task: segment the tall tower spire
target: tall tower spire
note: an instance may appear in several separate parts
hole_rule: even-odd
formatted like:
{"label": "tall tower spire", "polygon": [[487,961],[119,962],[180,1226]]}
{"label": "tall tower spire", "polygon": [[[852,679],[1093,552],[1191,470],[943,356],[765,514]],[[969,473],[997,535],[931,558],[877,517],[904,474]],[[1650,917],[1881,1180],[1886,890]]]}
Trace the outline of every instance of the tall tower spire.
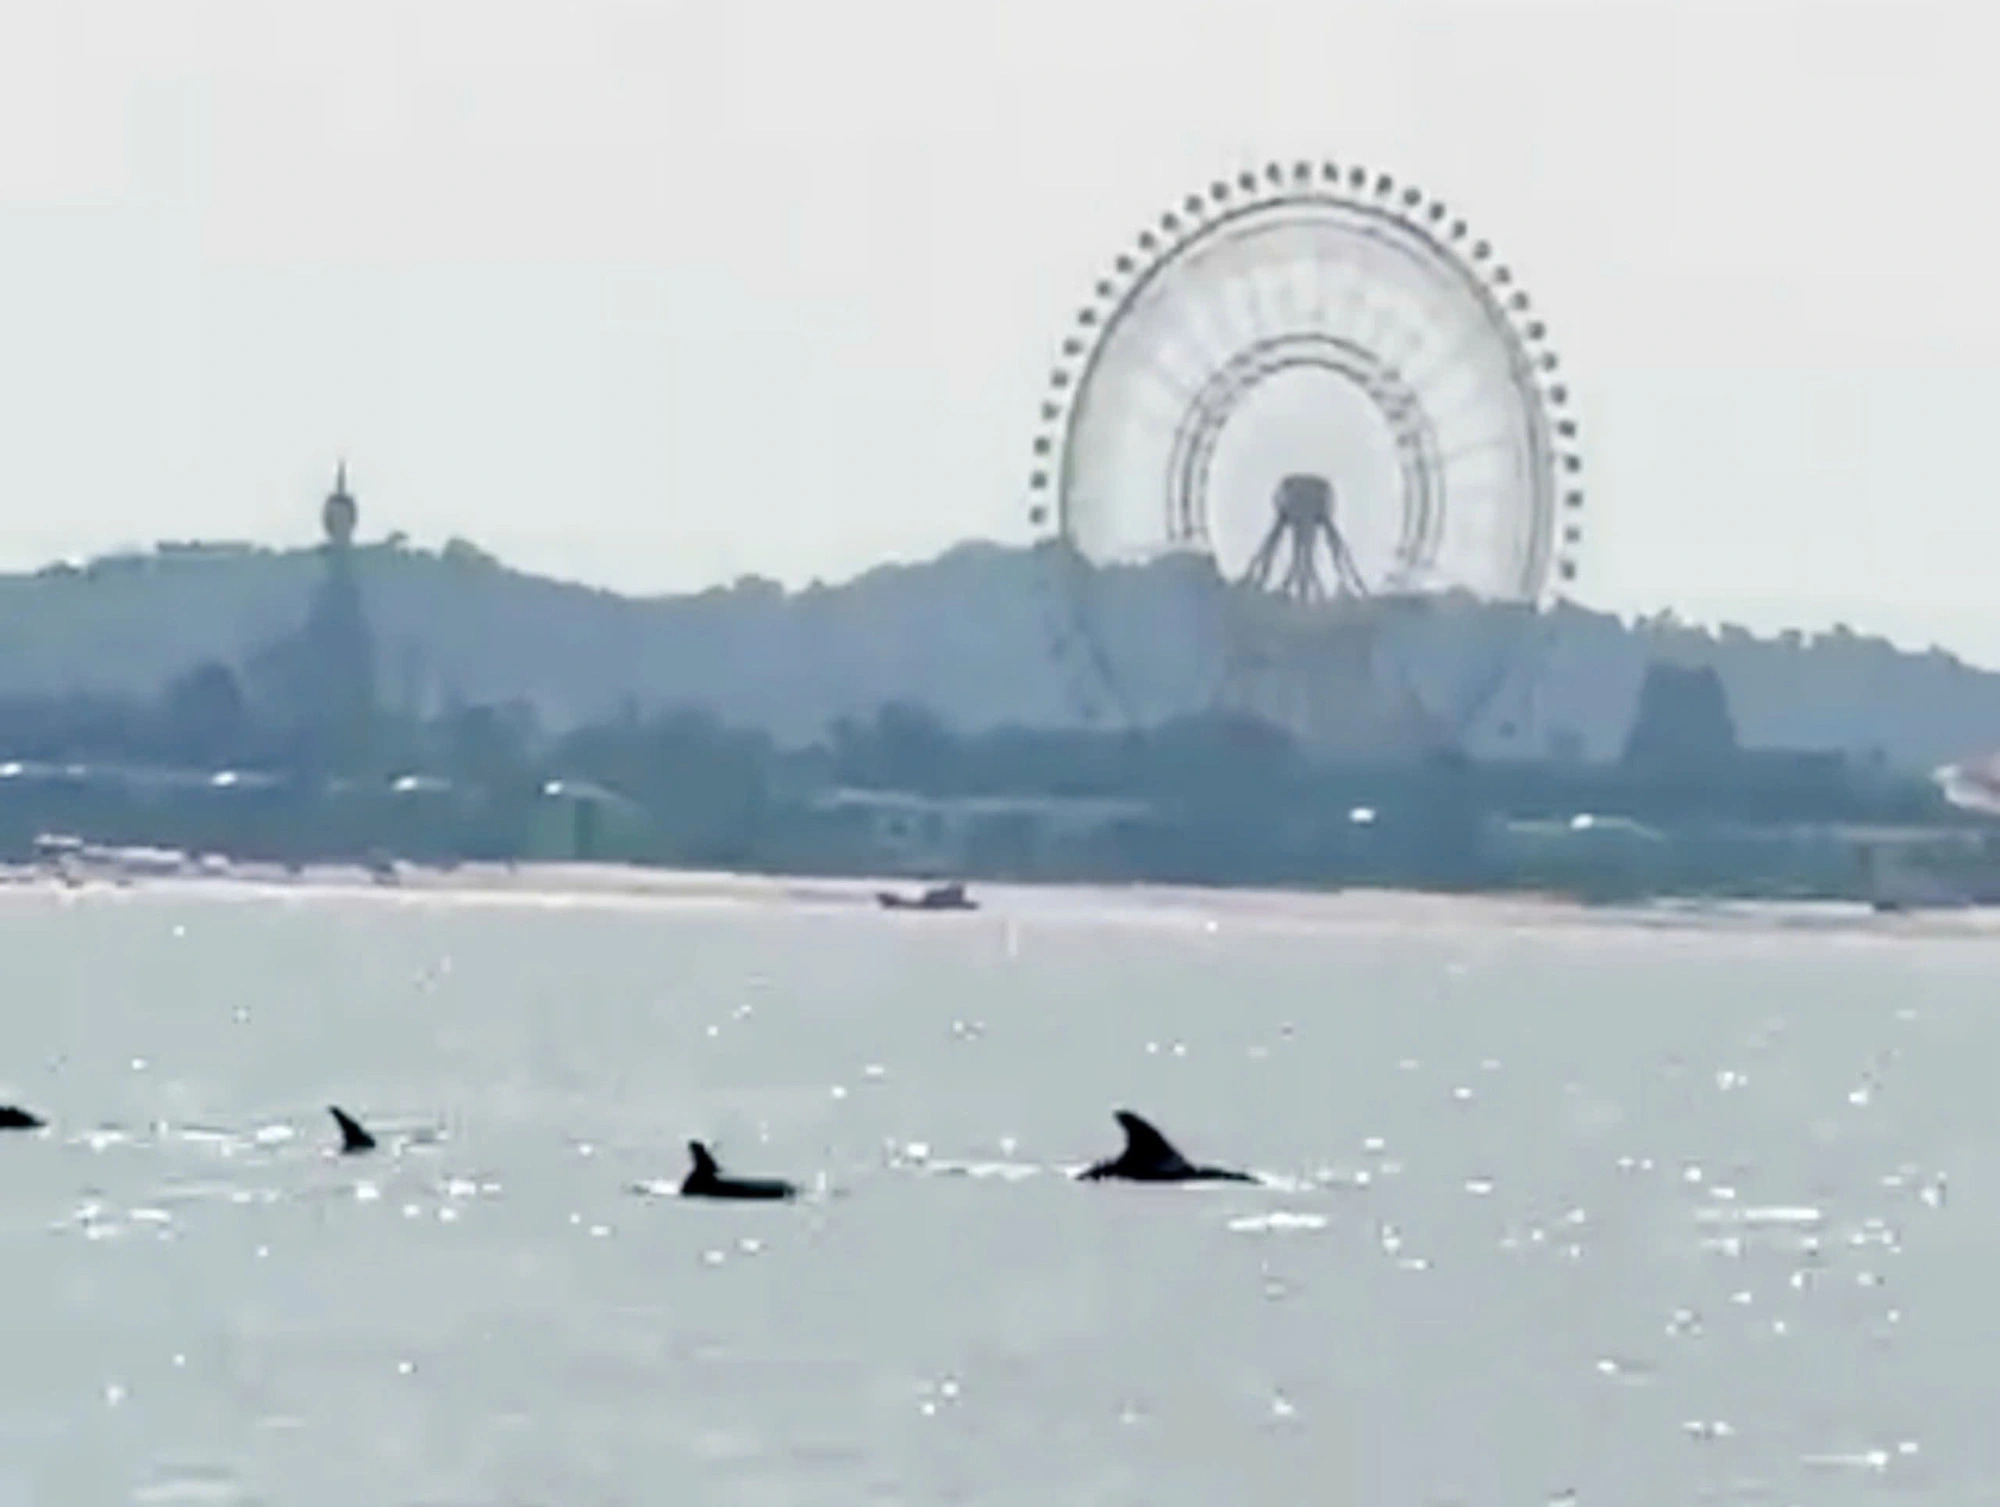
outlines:
{"label": "tall tower spire", "polygon": [[356,502],[348,490],[345,461],[343,457],[338,460],[333,490],[326,498],[322,508],[322,525],[328,545],[336,549],[345,549],[350,545],[358,522],[358,510]]}
{"label": "tall tower spire", "polygon": [[303,646],[308,663],[305,691],[307,725],[328,768],[348,772],[361,768],[368,756],[374,707],[374,648],[364,610],[353,543],[358,517],[357,503],[349,491],[344,456],[337,463],[333,488],[322,504],[324,574],[309,611]]}

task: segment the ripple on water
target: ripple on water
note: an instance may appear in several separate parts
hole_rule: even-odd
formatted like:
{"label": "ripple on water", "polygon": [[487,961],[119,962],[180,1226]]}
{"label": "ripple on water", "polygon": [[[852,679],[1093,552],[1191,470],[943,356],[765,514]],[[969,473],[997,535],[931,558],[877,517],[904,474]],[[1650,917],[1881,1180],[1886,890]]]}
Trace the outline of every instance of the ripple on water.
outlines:
{"label": "ripple on water", "polygon": [[931,1175],[1012,1182],[1023,1181],[1051,1171],[1072,1176],[1083,1169],[1084,1163],[1071,1168],[1049,1169],[1030,1163],[996,1160],[975,1161],[969,1160],[931,1160],[923,1163],[919,1169]]}
{"label": "ripple on water", "polygon": [[1648,1363],[1628,1357],[1606,1356],[1598,1359],[1594,1368],[1599,1375],[1607,1380],[1629,1385],[1648,1385],[1656,1379],[1656,1369]]}
{"label": "ripple on water", "polygon": [[1833,1471],[1838,1470],[1885,1474],[1897,1463],[1914,1459],[1920,1452],[1918,1441],[1904,1440],[1896,1443],[1893,1448],[1877,1447],[1859,1451],[1814,1453],[1801,1456],[1800,1463],[1808,1468]]}
{"label": "ripple on water", "polygon": [[[1311,1186],[1352,1191],[1363,1191],[1373,1186],[1376,1174],[1371,1170],[1364,1168],[1347,1171],[1331,1167],[1320,1167],[1315,1170],[1308,1181]],[[1394,1175],[1395,1163],[1388,1163],[1384,1175]]]}
{"label": "ripple on water", "polygon": [[1236,1217],[1228,1221],[1227,1228],[1232,1232],[1257,1234],[1323,1231],[1330,1222],[1327,1216],[1313,1212],[1293,1210],[1276,1210],[1266,1213]]}
{"label": "ripple on water", "polygon": [[258,1187],[233,1180],[209,1179],[205,1180],[169,1180],[161,1185],[155,1196],[163,1203],[175,1204],[274,1201],[281,1196],[277,1189],[265,1187]]}
{"label": "ripple on water", "polygon": [[101,1126],[79,1132],[69,1139],[69,1144],[79,1146],[95,1153],[100,1153],[116,1148],[137,1147],[143,1139],[139,1134],[120,1126]]}
{"label": "ripple on water", "polygon": [[462,1200],[500,1197],[503,1191],[503,1185],[495,1178],[466,1176],[448,1176],[439,1185],[440,1194],[447,1199]]}
{"label": "ripple on water", "polygon": [[199,1126],[182,1126],[177,1129],[161,1128],[161,1140],[175,1140],[183,1144],[229,1157],[254,1144],[252,1140],[241,1135],[224,1129]]}
{"label": "ripple on water", "polygon": [[[1295,1195],[1304,1195],[1319,1191],[1328,1186],[1342,1186],[1337,1182],[1330,1184],[1323,1183],[1315,1176],[1302,1176],[1270,1170],[1255,1170],[1256,1186],[1266,1190]],[[1205,1187],[1218,1191],[1232,1189],[1243,1191],[1246,1185],[1225,1183],[1188,1185],[1195,1187]]]}
{"label": "ripple on water", "polygon": [[263,1507],[266,1499],[251,1492],[228,1466],[203,1463],[156,1462],[148,1471],[144,1480],[132,1492],[132,1502],[150,1507]]}
{"label": "ripple on water", "polygon": [[1695,1212],[1695,1221],[1700,1225],[1737,1228],[1747,1230],[1792,1230],[1816,1228],[1824,1222],[1824,1211],[1812,1206],[1740,1206],[1720,1204],[1702,1207]]}
{"label": "ripple on water", "polygon": [[151,1234],[155,1239],[168,1240],[177,1238],[180,1232],[176,1219],[169,1210],[149,1205],[120,1207],[100,1198],[86,1198],[78,1203],[69,1214],[52,1225],[51,1231],[58,1234],[76,1233],[91,1241],[117,1239],[140,1234]]}

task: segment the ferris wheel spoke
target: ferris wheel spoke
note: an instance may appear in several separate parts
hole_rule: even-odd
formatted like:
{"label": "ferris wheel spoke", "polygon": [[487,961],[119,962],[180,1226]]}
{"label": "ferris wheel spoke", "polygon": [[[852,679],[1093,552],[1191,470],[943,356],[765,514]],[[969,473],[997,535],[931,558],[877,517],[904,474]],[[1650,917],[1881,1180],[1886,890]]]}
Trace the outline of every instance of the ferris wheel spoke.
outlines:
{"label": "ferris wheel spoke", "polygon": [[1365,303],[1358,342],[1384,365],[1400,371],[1407,365],[1408,352],[1420,344],[1423,337],[1421,330],[1411,333],[1406,310],[1397,301],[1376,296]]}
{"label": "ferris wheel spoke", "polygon": [[1395,284],[1389,273],[1397,264],[1393,258],[1387,257],[1373,243],[1363,243],[1347,261],[1347,270],[1351,286],[1368,306],[1372,307],[1375,299],[1395,291]]}
{"label": "ferris wheel spoke", "polygon": [[1276,272],[1283,295],[1280,312],[1286,329],[1311,329],[1312,262],[1301,246],[1297,252],[1279,264]]}
{"label": "ferris wheel spoke", "polygon": [[1190,302],[1205,307],[1209,314],[1204,326],[1213,331],[1217,338],[1215,345],[1225,361],[1256,339],[1255,312],[1247,307],[1243,291],[1234,277],[1223,279],[1204,296],[1190,298]]}
{"label": "ferris wheel spoke", "polygon": [[1434,426],[1441,430],[1453,430],[1460,427],[1459,420],[1483,408],[1492,409],[1496,407],[1514,416],[1510,422],[1519,422],[1520,411],[1517,404],[1495,405],[1492,393],[1474,387],[1441,401],[1435,401],[1427,409]]}
{"label": "ferris wheel spoke", "polygon": [[1297,326],[1289,312],[1289,298],[1281,265],[1265,265],[1251,274],[1258,293],[1257,303],[1261,319],[1259,338],[1263,340]]}
{"label": "ferris wheel spoke", "polygon": [[1225,358],[1217,354],[1234,349],[1234,338],[1216,317],[1215,300],[1208,298],[1181,298],[1167,303],[1156,298],[1132,313],[1126,331],[1133,341],[1151,349],[1155,363],[1169,365],[1182,372],[1190,366],[1204,374]]}
{"label": "ferris wheel spoke", "polygon": [[1358,316],[1368,298],[1369,280],[1359,262],[1349,261],[1342,265],[1341,294],[1336,306],[1335,333],[1346,338],[1353,338]]}
{"label": "ferris wheel spoke", "polygon": [[1225,323],[1214,317],[1214,310],[1207,300],[1189,299],[1183,313],[1183,326],[1192,337],[1202,381],[1225,364],[1239,347],[1239,343],[1231,334]]}
{"label": "ferris wheel spoke", "polygon": [[1311,311],[1305,322],[1305,328],[1316,332],[1334,334],[1328,322],[1329,292],[1329,280],[1326,275],[1327,269],[1323,262],[1309,259],[1307,264],[1310,269],[1311,293]]}
{"label": "ferris wheel spoke", "polygon": [[1383,361],[1408,383],[1407,373],[1433,335],[1418,310],[1413,310],[1406,300],[1380,306],[1377,314],[1378,326],[1371,348],[1377,351]]}
{"label": "ferris wheel spoke", "polygon": [[1231,354],[1256,338],[1261,318],[1245,273],[1252,269],[1234,246],[1220,249],[1213,259],[1209,281],[1205,290],[1195,290],[1186,295],[1188,302],[1208,304]]}
{"label": "ferris wheel spoke", "polygon": [[1397,338],[1401,322],[1395,309],[1378,301],[1370,306],[1366,330],[1360,342],[1363,348],[1371,352],[1381,364],[1393,370],[1400,369],[1397,352],[1401,343]]}
{"label": "ferris wheel spoke", "polygon": [[1156,356],[1144,362],[1139,370],[1148,392],[1165,395],[1183,409],[1194,401],[1206,379],[1206,373],[1198,367],[1192,370],[1177,362],[1169,362]]}
{"label": "ferris wheel spoke", "polygon": [[1287,249],[1289,254],[1276,264],[1276,270],[1284,295],[1280,310],[1284,328],[1312,330],[1317,326],[1316,312],[1321,293],[1319,275],[1322,263],[1314,257],[1311,236],[1301,233],[1293,236]]}
{"label": "ferris wheel spoke", "polygon": [[1296,326],[1287,318],[1281,269],[1272,255],[1259,258],[1247,258],[1244,276],[1256,322],[1256,338],[1261,342]]}
{"label": "ferris wheel spoke", "polygon": [[1403,313],[1404,338],[1396,347],[1390,357],[1391,363],[1412,391],[1422,391],[1422,380],[1414,374],[1424,367],[1427,354],[1438,342],[1434,325],[1422,318],[1422,312],[1405,309]]}
{"label": "ferris wheel spoke", "polygon": [[1272,327],[1272,320],[1263,283],[1255,266],[1246,268],[1238,274],[1235,283],[1241,301],[1240,308],[1244,317],[1242,327],[1248,345],[1264,340]]}
{"label": "ferris wheel spoke", "polygon": [[1466,458],[1504,449],[1513,443],[1516,437],[1511,427],[1497,428],[1488,425],[1468,430],[1451,426],[1438,426],[1438,432],[1449,437],[1440,449],[1441,459],[1448,465],[1455,459]]}
{"label": "ferris wheel spoke", "polygon": [[1421,354],[1427,339],[1425,332],[1406,321],[1401,321],[1403,326],[1397,333],[1401,338],[1385,337],[1382,346],[1384,365],[1395,374],[1399,382],[1414,394],[1418,389],[1410,382],[1408,374],[1413,364]]}
{"label": "ferris wheel spoke", "polygon": [[1494,363],[1474,359],[1478,353],[1472,352],[1457,363],[1429,368],[1417,381],[1420,389],[1430,395],[1439,412],[1454,411],[1482,400],[1495,407],[1519,408],[1520,392]]}
{"label": "ferris wheel spoke", "polygon": [[1124,422],[1120,428],[1125,439],[1120,449],[1141,452],[1158,448],[1154,439],[1162,429],[1173,424],[1187,407],[1178,403],[1167,389],[1157,383],[1134,387]]}
{"label": "ferris wheel spoke", "polygon": [[1496,385],[1473,359],[1478,354],[1482,340],[1478,331],[1461,336],[1445,349],[1436,361],[1425,367],[1421,375],[1412,380],[1420,389],[1431,389],[1456,374],[1461,384],[1476,389],[1491,389]]}
{"label": "ferris wheel spoke", "polygon": [[1203,377],[1178,360],[1171,347],[1155,339],[1143,345],[1130,345],[1108,353],[1093,373],[1094,384],[1124,392],[1128,383],[1138,392],[1152,396],[1163,392],[1182,401],[1191,400]]}
{"label": "ferris wheel spoke", "polygon": [[1364,349],[1372,349],[1377,316],[1374,299],[1365,281],[1360,282],[1348,302],[1343,323],[1343,337]]}

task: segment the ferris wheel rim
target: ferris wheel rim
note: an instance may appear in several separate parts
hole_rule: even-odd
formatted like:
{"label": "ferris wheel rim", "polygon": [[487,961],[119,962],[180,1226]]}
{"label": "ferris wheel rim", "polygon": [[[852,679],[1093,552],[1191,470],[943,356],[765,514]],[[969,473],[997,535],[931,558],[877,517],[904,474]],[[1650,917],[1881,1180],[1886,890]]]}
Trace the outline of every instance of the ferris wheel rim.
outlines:
{"label": "ferris wheel rim", "polygon": [[1075,540],[1078,531],[1074,490],[1077,422],[1112,340],[1148,291],[1202,249],[1225,243],[1230,233],[1287,210],[1336,213],[1389,249],[1422,252],[1422,268],[1469,296],[1484,330],[1495,334],[1506,357],[1506,376],[1529,438],[1531,475],[1550,478],[1530,499],[1525,557],[1511,576],[1530,585],[1493,596],[1547,605],[1564,599],[1576,577],[1583,496],[1574,479],[1581,468],[1576,425],[1545,325],[1504,261],[1440,200],[1383,172],[1300,161],[1289,171],[1272,162],[1259,174],[1243,169],[1232,184],[1220,178],[1139,233],[1133,249],[1121,253],[1075,321],[1088,335],[1065,337],[1037,430],[1029,523]]}
{"label": "ferris wheel rim", "polygon": [[[1465,562],[1426,578],[1391,570],[1363,600],[1341,604],[1384,626],[1459,599],[1539,614],[1566,601],[1577,575],[1583,504],[1576,418],[1541,313],[1491,246],[1441,200],[1391,176],[1352,165],[1304,161],[1220,179],[1153,221],[1122,249],[1066,332],[1036,428],[1029,518],[1042,542],[1055,546],[1061,568],[1044,583],[1060,593],[1065,628],[1090,661],[1095,700],[1115,703],[1136,723],[1128,686],[1094,624],[1111,605],[1111,577],[1180,556],[1198,557],[1212,570],[1222,564],[1205,529],[1138,529],[1109,549],[1094,548],[1079,486],[1079,433],[1103,384],[1144,380],[1148,349],[1167,337],[1140,324],[1121,361],[1139,364],[1106,377],[1104,362],[1138,317],[1154,318],[1147,298],[1179,271],[1219,289],[1236,280],[1257,303],[1259,280],[1316,262],[1310,243],[1319,236],[1328,264],[1349,262],[1363,302],[1369,285],[1402,288],[1418,302],[1401,335],[1402,357],[1416,354],[1407,337],[1426,326],[1425,303],[1433,316],[1454,319],[1467,332],[1445,361],[1422,376],[1427,387],[1451,371],[1484,373],[1473,386],[1498,404],[1509,469],[1470,481],[1495,518],[1484,544],[1475,522],[1468,547],[1506,565],[1486,575],[1499,589],[1469,585]],[[1214,321],[1238,326],[1241,313],[1209,302],[1209,328],[1195,330],[1198,363],[1210,360]],[[1309,242],[1303,254],[1257,258],[1260,238],[1275,246],[1294,234]],[[1207,272],[1202,258],[1235,245],[1249,249],[1235,266]],[[1098,424],[1134,423],[1130,396],[1099,413]],[[1446,463],[1433,448],[1418,472],[1439,477]],[[1366,248],[1361,261],[1335,250],[1335,236]],[[1325,323],[1327,284],[1318,282],[1314,320]],[[1451,719],[1470,727],[1491,697]],[[1233,621],[1237,591],[1227,590],[1221,607]],[[1168,385],[1171,396],[1186,397],[1179,381]],[[1230,344],[1229,360],[1246,347]]]}
{"label": "ferris wheel rim", "polygon": [[[1506,384],[1522,418],[1528,445],[1527,469],[1536,482],[1549,478],[1548,486],[1530,485],[1523,530],[1528,547],[1520,568],[1508,574],[1521,583],[1504,596],[1539,600],[1547,591],[1556,510],[1550,413],[1521,332],[1469,260],[1456,254],[1424,227],[1384,207],[1316,188],[1283,190],[1222,210],[1157,251],[1129,281],[1096,324],[1096,332],[1073,376],[1064,383],[1073,393],[1062,418],[1056,526],[1063,532],[1075,534],[1078,422],[1107,351],[1147,293],[1205,249],[1228,241],[1232,232],[1252,227],[1258,218],[1287,210],[1330,211],[1357,221],[1364,239],[1394,251],[1420,253],[1409,260],[1424,274],[1444,280],[1471,299],[1481,330],[1496,335],[1506,358]],[[1491,254],[1488,243],[1480,242],[1482,260]],[[1320,221],[1344,229],[1337,221]]]}

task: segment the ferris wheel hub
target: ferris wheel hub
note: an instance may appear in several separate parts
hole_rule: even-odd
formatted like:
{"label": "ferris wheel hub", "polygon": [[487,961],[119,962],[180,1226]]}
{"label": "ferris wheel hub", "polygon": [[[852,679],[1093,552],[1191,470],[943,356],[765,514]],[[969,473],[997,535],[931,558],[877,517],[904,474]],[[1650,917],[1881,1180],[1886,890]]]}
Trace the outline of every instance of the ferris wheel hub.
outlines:
{"label": "ferris wheel hub", "polygon": [[1317,474],[1294,473],[1281,479],[1272,497],[1273,520],[1242,578],[1243,583],[1299,603],[1324,601],[1329,594],[1320,573],[1320,557],[1323,552],[1332,568],[1336,591],[1343,596],[1365,597],[1367,591],[1334,518],[1334,489],[1330,481]]}
{"label": "ferris wheel hub", "polygon": [[1273,498],[1274,509],[1285,524],[1295,530],[1332,527],[1334,495],[1331,483],[1322,476],[1310,474],[1294,474],[1286,477],[1280,482]]}

